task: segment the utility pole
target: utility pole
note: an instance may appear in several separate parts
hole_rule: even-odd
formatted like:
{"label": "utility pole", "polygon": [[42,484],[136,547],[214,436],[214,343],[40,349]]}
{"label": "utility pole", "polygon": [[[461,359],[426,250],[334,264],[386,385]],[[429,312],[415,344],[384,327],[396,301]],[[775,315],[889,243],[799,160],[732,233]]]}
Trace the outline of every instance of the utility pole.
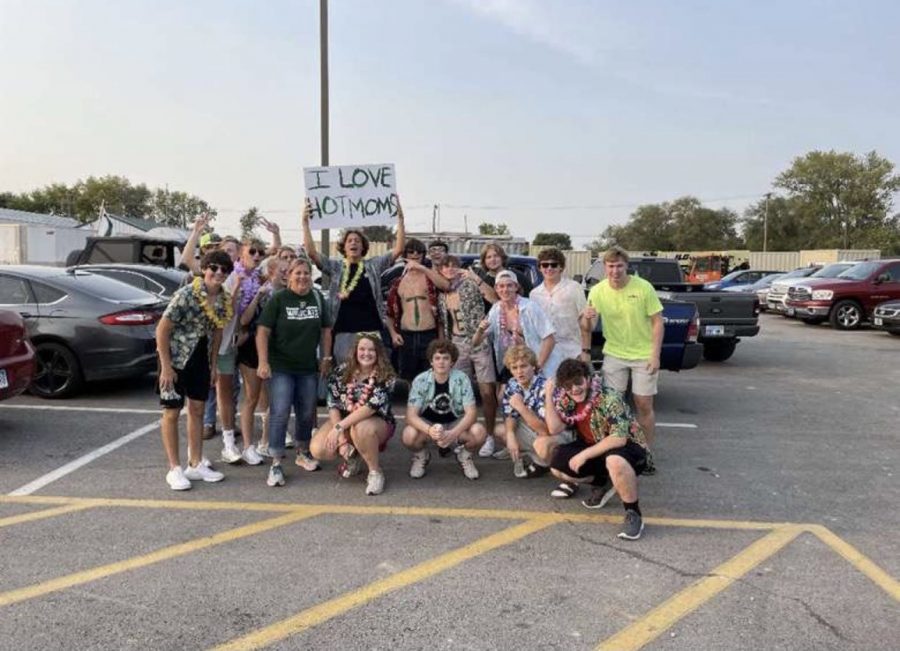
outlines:
{"label": "utility pole", "polygon": [[767,241],[768,221],[768,217],[769,201],[772,193],[766,193],[765,198],[764,224],[763,245],[763,252],[767,252]]}
{"label": "utility pole", "polygon": [[437,203],[433,205],[432,228],[432,233],[436,233],[437,215],[438,207]]}
{"label": "utility pole", "polygon": [[[328,66],[328,0],[319,0],[320,12],[320,91],[321,99],[320,111],[321,151],[321,167],[329,166],[329,89]],[[330,231],[324,228],[321,232],[321,244],[320,255],[324,257],[330,257]]]}

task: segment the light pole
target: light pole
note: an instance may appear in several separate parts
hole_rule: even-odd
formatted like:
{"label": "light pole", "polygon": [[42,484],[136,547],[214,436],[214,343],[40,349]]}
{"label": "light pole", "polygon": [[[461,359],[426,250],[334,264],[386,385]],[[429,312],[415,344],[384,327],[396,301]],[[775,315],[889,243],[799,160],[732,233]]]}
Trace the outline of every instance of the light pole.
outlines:
{"label": "light pole", "polygon": [[[321,166],[329,166],[329,89],[328,66],[328,0],[319,0],[320,14],[320,100]],[[322,229],[321,234],[321,256],[330,257],[330,234],[328,229]]]}
{"label": "light pole", "polygon": [[768,221],[768,217],[769,201],[772,193],[766,193],[765,198],[764,224],[763,245],[763,252],[767,252],[767,239]]}

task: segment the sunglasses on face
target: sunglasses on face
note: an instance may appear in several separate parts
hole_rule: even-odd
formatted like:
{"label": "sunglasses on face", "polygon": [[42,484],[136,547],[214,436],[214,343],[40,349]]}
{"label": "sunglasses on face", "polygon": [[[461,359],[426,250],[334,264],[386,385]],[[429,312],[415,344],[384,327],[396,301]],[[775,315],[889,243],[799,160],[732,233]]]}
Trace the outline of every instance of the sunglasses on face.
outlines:
{"label": "sunglasses on face", "polygon": [[222,272],[224,274],[229,274],[232,272],[232,268],[224,265],[220,265],[215,263],[211,263],[206,267],[214,273]]}
{"label": "sunglasses on face", "polygon": [[543,269],[551,269],[549,268],[555,269],[560,267],[559,263],[555,262],[541,262],[539,266]]}
{"label": "sunglasses on face", "polygon": [[260,256],[264,255],[265,251],[262,249],[254,248],[256,247],[252,247],[248,249],[248,251],[249,255],[254,256],[258,255]]}
{"label": "sunglasses on face", "polygon": [[409,250],[405,252],[406,257],[407,256],[414,255],[422,255],[424,254],[420,251],[416,250]]}

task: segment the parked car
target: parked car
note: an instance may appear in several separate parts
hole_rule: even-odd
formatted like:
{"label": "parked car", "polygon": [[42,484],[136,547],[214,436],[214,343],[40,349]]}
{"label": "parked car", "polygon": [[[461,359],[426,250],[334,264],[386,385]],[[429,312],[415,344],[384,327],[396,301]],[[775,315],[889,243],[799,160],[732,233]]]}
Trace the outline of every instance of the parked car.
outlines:
{"label": "parked car", "polygon": [[[775,281],[770,288],[767,298],[767,306],[769,310],[780,313],[787,316],[787,310],[785,304],[787,297],[789,287],[796,282],[794,278]],[[816,278],[835,278],[849,268],[858,263],[854,261],[839,262],[823,265],[810,267],[813,271],[801,277]]]}
{"label": "parked car", "polygon": [[31,394],[47,398],[60,398],[73,395],[88,381],[139,376],[156,369],[155,327],[167,303],[158,297],[115,280],[83,271],[34,266],[0,266],[0,308],[17,311],[23,319],[37,356],[37,371],[29,387]]}
{"label": "parked car", "polygon": [[873,313],[873,327],[884,330],[892,335],[900,336],[900,301],[889,301],[880,304],[876,307]]}
{"label": "parked car", "polygon": [[23,319],[16,312],[7,310],[0,310],[0,401],[12,398],[24,392],[32,380],[35,368],[35,351],[28,338],[27,330]]}
{"label": "parked car", "polygon": [[188,274],[175,268],[169,268],[146,264],[134,264],[111,263],[107,264],[94,264],[80,265],[68,269],[85,271],[120,281],[158,296],[167,300],[183,285]]}
{"label": "parked car", "polygon": [[97,236],[87,237],[84,248],[72,251],[67,255],[66,266],[109,263],[148,264],[165,267],[175,267],[185,244],[183,240],[154,237],[146,235],[123,235],[121,236]]}
{"label": "parked car", "polygon": [[777,273],[773,274],[769,274],[750,284],[745,284],[731,285],[720,290],[721,291],[731,293],[740,293],[757,294],[760,289],[768,289],[773,281],[782,278],[785,274],[783,273]]}
{"label": "parked car", "polygon": [[764,277],[781,273],[777,271],[765,271],[747,269],[732,271],[719,280],[703,284],[706,291],[718,291],[737,286],[748,286],[755,283]]}
{"label": "parked car", "polygon": [[846,270],[835,278],[809,278],[790,287],[785,305],[789,316],[794,315],[810,324],[816,324],[829,320],[834,329],[845,330],[855,329],[871,317],[877,305],[886,301],[900,299],[900,259],[881,260],[861,262]]}

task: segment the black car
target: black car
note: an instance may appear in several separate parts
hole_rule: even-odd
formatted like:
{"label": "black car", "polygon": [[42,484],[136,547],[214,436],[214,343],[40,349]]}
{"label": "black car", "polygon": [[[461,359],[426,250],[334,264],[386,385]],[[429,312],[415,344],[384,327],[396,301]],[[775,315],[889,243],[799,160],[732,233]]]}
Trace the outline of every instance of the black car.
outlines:
{"label": "black car", "polygon": [[156,368],[155,327],[167,303],[159,297],[115,280],[83,271],[41,266],[0,266],[0,308],[18,312],[24,320],[37,356],[37,371],[29,389],[32,394],[47,398],[62,398],[76,393],[86,381],[125,378],[143,375]]}
{"label": "black car", "polygon": [[169,268],[147,264],[107,263],[109,264],[87,264],[68,268],[70,269],[86,271],[120,281],[168,300],[183,285],[188,274],[175,268]]}
{"label": "black car", "polygon": [[890,301],[879,304],[874,310],[872,323],[875,328],[882,329],[895,336],[900,336],[900,301]]}

